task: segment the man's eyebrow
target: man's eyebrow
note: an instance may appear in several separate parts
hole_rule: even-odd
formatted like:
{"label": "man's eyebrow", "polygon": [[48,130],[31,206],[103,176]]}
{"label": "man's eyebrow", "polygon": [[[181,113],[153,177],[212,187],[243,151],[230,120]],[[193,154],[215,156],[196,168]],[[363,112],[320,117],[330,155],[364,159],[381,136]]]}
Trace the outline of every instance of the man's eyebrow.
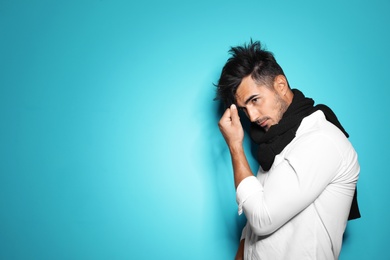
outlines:
{"label": "man's eyebrow", "polygon": [[245,105],[249,103],[251,100],[257,96],[259,95],[257,94],[253,94],[255,95],[251,95],[245,102]]}

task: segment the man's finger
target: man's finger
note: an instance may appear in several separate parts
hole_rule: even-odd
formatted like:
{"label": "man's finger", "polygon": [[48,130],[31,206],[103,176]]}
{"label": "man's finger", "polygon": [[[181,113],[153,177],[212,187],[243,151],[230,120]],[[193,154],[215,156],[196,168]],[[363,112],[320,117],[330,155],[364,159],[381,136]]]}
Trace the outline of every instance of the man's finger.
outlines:
{"label": "man's finger", "polygon": [[231,109],[229,108],[227,108],[222,117],[222,119],[229,121],[231,121]]}
{"label": "man's finger", "polygon": [[231,122],[231,114],[230,107],[229,109],[228,107],[222,116],[218,124],[220,128],[224,126],[228,123]]}
{"label": "man's finger", "polygon": [[230,112],[231,116],[230,114],[233,123],[235,123],[239,122],[240,119],[239,116],[237,108],[235,104],[232,104],[230,107]]}

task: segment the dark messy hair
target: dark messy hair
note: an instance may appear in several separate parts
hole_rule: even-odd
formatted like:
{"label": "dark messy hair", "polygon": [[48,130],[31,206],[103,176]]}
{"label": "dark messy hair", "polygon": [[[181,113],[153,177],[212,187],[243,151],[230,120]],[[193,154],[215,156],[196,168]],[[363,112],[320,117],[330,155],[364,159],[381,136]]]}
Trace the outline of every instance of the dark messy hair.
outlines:
{"label": "dark messy hair", "polygon": [[251,40],[249,44],[245,44],[242,46],[231,47],[229,52],[232,56],[227,61],[222,70],[220,78],[217,85],[217,92],[215,100],[221,100],[224,104],[227,107],[236,102],[235,94],[239,85],[244,77],[251,75],[254,81],[258,84],[273,88],[273,82],[276,76],[281,75],[285,76],[282,69],[275,59],[273,53],[265,50],[259,41],[254,42]]}

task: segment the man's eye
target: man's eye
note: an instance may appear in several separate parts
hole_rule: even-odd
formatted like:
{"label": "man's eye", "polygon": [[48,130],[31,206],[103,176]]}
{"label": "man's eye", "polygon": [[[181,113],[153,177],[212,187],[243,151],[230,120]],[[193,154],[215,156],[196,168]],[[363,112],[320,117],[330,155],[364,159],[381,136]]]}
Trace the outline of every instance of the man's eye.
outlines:
{"label": "man's eye", "polygon": [[252,101],[252,103],[256,103],[258,100],[258,98],[253,98]]}

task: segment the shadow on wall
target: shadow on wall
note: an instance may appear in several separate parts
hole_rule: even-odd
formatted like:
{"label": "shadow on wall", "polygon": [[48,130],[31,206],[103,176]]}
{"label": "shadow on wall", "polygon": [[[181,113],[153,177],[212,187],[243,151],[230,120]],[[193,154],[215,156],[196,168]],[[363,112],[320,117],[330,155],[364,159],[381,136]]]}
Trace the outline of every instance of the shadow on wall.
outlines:
{"label": "shadow on wall", "polygon": [[[205,220],[211,227],[213,239],[217,247],[226,249],[226,253],[228,257],[235,254],[239,244],[242,230],[246,222],[244,214],[238,216],[231,159],[228,148],[224,139],[218,128],[218,123],[225,110],[224,106],[221,101],[214,100],[216,88],[213,84],[218,77],[220,72],[214,71],[204,78],[204,81],[199,88],[200,92],[195,100],[196,108],[194,111],[199,128],[199,133],[196,139],[198,154],[200,161],[194,162],[203,165],[204,171],[200,173],[204,179],[203,181],[205,188],[207,199],[207,210],[211,210],[213,214],[208,214]],[[243,125],[249,125],[245,115],[239,114],[242,119]],[[248,139],[249,134],[245,133],[246,138],[244,146],[249,148]],[[207,248],[211,245],[204,245]],[[198,104],[205,104],[204,106]]]}
{"label": "shadow on wall", "polygon": [[238,246],[239,240],[241,236],[242,229],[246,222],[245,215],[238,216],[237,212],[237,208],[231,162],[229,151],[221,133],[218,128],[218,123],[226,108],[224,106],[219,100],[212,100],[210,111],[212,111],[212,120],[213,128],[218,130],[211,133],[218,136],[211,136],[207,139],[213,141],[209,148],[211,156],[210,157],[214,174],[212,174],[213,178],[212,183],[217,188],[215,193],[217,201],[216,200],[217,210],[216,215],[220,217],[220,221],[222,221],[226,232],[226,239],[232,244]]}

